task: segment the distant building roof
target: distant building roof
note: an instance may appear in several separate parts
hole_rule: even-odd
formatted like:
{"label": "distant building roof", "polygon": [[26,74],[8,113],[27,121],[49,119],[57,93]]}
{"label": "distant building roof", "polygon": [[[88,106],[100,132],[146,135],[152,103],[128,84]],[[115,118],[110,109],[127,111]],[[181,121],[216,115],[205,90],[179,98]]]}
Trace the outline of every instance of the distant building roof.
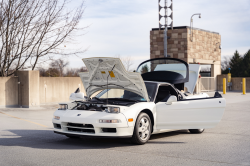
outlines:
{"label": "distant building roof", "polygon": [[[191,27],[189,26],[176,26],[178,27],[173,27],[173,29],[186,29]],[[220,34],[218,32],[214,32],[210,31],[197,28],[193,28],[194,30],[198,30],[207,32],[211,33]],[[153,31],[159,30],[160,29],[158,28],[152,28],[152,32]],[[161,28],[160,30],[164,30],[164,28]],[[171,30],[170,26],[168,29]]]}

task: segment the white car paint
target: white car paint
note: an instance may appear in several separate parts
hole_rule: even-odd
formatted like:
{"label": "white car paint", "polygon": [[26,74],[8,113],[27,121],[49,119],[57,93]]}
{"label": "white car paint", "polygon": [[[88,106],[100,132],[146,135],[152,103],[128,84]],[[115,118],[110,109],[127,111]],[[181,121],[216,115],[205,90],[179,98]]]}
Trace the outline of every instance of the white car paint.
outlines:
{"label": "white car paint", "polygon": [[[55,127],[53,131],[63,134],[89,135],[94,136],[115,136],[119,137],[123,136],[130,137],[133,135],[135,123],[138,116],[143,110],[152,114],[153,130],[152,134],[177,129],[192,129],[211,128],[216,126],[220,121],[224,112],[226,103],[225,98],[209,98],[207,94],[192,95],[184,97],[184,100],[176,101],[169,105],[165,102],[161,102],[155,103],[149,100],[144,82],[139,73],[132,73],[125,70],[119,59],[115,58],[102,58],[102,62],[106,65],[101,65],[99,59],[101,58],[92,58],[84,60],[89,72],[85,73],[80,73],[81,78],[85,87],[88,87],[92,84],[99,86],[92,86],[87,93],[88,97],[95,92],[99,90],[105,89],[106,76],[99,73],[103,71],[106,73],[111,70],[115,63],[114,74],[119,79],[110,79],[109,81],[116,85],[109,87],[120,89],[122,85],[127,90],[132,91],[142,96],[148,100],[143,102],[138,102],[129,106],[115,105],[108,104],[104,106],[110,107],[111,106],[120,108],[120,113],[110,113],[97,111],[66,109],[68,110],[55,110],[54,116],[60,117],[59,121],[53,118],[52,123],[61,125],[61,129]],[[68,123],[87,124],[93,124],[95,133],[68,131],[67,126]],[[118,119],[120,123],[99,123],[99,119]],[[116,128],[117,132],[115,133],[102,132],[102,128]],[[166,85],[171,85],[168,83],[154,83],[158,86],[165,84]],[[75,104],[73,101],[70,108],[74,108]],[[128,119],[133,119],[133,121],[129,123]],[[85,129],[82,127],[75,127],[78,128]]]}
{"label": "white car paint", "polygon": [[212,128],[216,126],[220,121],[222,117],[224,110],[225,103],[225,99],[221,98],[216,98],[214,99],[210,99],[188,100],[180,101],[172,103],[172,105],[168,105],[167,106],[165,102],[160,102],[156,104],[156,113],[157,129],[184,129],[207,128]]}
{"label": "white car paint", "polygon": [[196,95],[190,94],[189,95],[185,97],[185,99],[189,99],[202,98],[209,98],[209,95],[206,93],[200,93],[198,94],[194,94]]}
{"label": "white car paint", "polygon": [[[68,110],[64,111],[60,110],[57,110],[54,114],[54,116],[59,116],[61,120],[57,120],[53,119],[52,122],[57,124],[61,124],[62,129],[58,129],[54,128],[54,131],[67,134],[89,135],[90,136],[130,136],[133,131],[133,127],[129,127],[127,120],[127,118],[121,113],[117,114],[113,114],[104,112],[89,111],[75,110]],[[89,133],[84,133],[72,132],[68,131],[67,126],[67,122],[80,124],[84,123],[85,124],[91,124],[94,126],[95,134]],[[113,123],[112,124],[106,123],[99,123],[100,118],[101,119],[119,119],[121,123]],[[101,128],[106,128],[112,127],[110,128],[117,128],[117,132],[115,133],[106,133],[102,132]],[[80,113],[80,116],[76,116],[79,115]]]}
{"label": "white car paint", "polygon": [[70,97],[68,98],[72,101],[85,101],[86,100],[84,96],[84,93],[80,92],[76,93],[71,93]]}

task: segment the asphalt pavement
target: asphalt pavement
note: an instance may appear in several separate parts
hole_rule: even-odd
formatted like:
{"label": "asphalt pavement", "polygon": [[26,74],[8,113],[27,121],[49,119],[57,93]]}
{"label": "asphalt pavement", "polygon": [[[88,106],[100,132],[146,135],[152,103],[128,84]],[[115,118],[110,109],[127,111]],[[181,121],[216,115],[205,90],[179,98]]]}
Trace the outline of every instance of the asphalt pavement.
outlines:
{"label": "asphalt pavement", "polygon": [[199,165],[211,165],[215,166],[220,165],[250,165],[250,93],[243,95],[238,92],[232,92],[224,95],[227,101],[226,110],[221,121],[215,128],[207,129],[201,134],[190,134],[187,130],[183,130],[153,135],[147,144],[143,145],[132,145],[128,139],[112,139],[94,138],[72,139],[53,133],[53,127],[51,121],[53,113],[58,106],[54,104],[44,105],[38,108],[0,108],[0,166],[18,165],[22,166],[37,165],[95,165],[124,165],[128,166],[135,165]]}

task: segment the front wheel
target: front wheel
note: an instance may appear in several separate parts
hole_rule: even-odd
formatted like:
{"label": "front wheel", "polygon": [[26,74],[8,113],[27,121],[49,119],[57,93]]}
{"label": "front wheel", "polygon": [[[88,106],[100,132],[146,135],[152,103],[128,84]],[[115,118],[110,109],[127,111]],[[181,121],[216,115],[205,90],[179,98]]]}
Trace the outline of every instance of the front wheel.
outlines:
{"label": "front wheel", "polygon": [[189,129],[190,133],[194,134],[198,134],[202,133],[205,129]]}
{"label": "front wheel", "polygon": [[140,113],[136,121],[132,138],[131,139],[132,142],[139,145],[145,144],[149,139],[150,138],[152,129],[150,117],[145,113]]}

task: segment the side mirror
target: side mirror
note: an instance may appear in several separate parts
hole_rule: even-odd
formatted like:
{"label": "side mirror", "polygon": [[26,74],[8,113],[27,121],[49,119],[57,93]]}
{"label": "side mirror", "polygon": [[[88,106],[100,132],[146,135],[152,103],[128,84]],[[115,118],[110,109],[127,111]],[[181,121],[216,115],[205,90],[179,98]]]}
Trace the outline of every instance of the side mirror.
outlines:
{"label": "side mirror", "polygon": [[86,96],[85,98],[84,93],[80,92],[76,93],[71,93],[70,97],[68,98],[72,101],[86,101]]}
{"label": "side mirror", "polygon": [[167,101],[166,103],[167,105],[171,105],[173,102],[177,102],[177,97],[173,95],[171,95]]}

